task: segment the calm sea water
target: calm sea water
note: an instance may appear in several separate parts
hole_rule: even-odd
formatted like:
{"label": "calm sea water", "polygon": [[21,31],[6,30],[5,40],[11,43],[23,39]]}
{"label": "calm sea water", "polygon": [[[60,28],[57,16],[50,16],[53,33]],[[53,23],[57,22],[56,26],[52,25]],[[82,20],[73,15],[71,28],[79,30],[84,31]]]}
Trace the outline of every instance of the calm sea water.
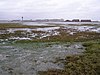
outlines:
{"label": "calm sea water", "polygon": [[0,23],[20,23],[26,25],[44,25],[57,24],[100,24],[100,22],[12,22],[4,21],[0,21]]}

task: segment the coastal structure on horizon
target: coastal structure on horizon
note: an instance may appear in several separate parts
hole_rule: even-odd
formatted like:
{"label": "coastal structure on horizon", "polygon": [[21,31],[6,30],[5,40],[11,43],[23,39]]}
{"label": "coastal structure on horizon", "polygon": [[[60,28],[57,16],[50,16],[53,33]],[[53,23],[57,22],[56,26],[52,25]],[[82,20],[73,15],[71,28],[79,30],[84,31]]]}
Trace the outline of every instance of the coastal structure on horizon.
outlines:
{"label": "coastal structure on horizon", "polygon": [[79,19],[73,19],[72,22],[79,22]]}
{"label": "coastal structure on horizon", "polygon": [[93,21],[90,19],[81,19],[83,20],[77,19],[68,20],[60,19],[41,19],[31,20],[33,19],[27,20],[23,19],[23,17],[21,17],[21,20],[13,20],[10,22],[100,22],[98,21]]}
{"label": "coastal structure on horizon", "polygon": [[23,22],[23,16],[21,17],[22,19]]}
{"label": "coastal structure on horizon", "polygon": [[65,20],[65,22],[93,22],[91,20],[87,19],[82,20],[76,19],[72,19],[74,20]]}
{"label": "coastal structure on horizon", "polygon": [[90,20],[81,20],[81,22],[93,22]]}
{"label": "coastal structure on horizon", "polygon": [[38,20],[34,20],[37,22],[64,22],[64,19],[36,19]]}
{"label": "coastal structure on horizon", "polygon": [[21,20],[11,20],[14,22],[18,21],[17,22],[19,21],[20,23],[21,21],[26,22],[64,22],[64,19],[39,19],[35,20],[29,19],[31,20],[25,20],[24,18],[24,21],[22,16]]}

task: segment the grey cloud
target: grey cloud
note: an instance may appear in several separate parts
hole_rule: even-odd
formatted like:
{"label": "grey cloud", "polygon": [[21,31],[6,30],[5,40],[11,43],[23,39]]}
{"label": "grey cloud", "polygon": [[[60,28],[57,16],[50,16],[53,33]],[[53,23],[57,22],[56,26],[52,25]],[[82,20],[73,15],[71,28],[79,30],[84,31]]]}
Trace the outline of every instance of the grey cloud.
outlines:
{"label": "grey cloud", "polygon": [[0,1],[0,16],[3,16],[1,17],[0,18],[1,19],[17,19],[21,16],[23,16],[27,19],[34,18],[32,19],[39,18],[65,18],[65,19],[69,18],[73,19],[71,18],[89,18],[99,20],[99,18],[98,18],[100,14],[99,15],[100,9],[100,0],[19,0],[21,1],[17,0],[4,0]]}

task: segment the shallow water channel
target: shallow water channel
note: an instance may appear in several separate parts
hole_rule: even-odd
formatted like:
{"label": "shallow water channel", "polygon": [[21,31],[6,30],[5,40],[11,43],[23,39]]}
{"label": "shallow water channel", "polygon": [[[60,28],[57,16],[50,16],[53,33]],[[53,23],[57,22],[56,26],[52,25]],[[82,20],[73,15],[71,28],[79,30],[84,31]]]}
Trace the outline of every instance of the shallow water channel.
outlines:
{"label": "shallow water channel", "polygon": [[53,43],[25,43],[21,44],[21,43],[12,44],[8,44],[4,43],[6,44],[1,43],[0,46],[0,75],[38,75],[38,71],[45,71],[49,69],[63,69],[64,67],[63,63],[59,62],[56,62],[56,59],[61,58],[59,59],[63,59],[68,55],[79,54],[83,52],[84,51],[84,47],[80,44],[82,43],[62,43],[64,44],[60,43],[55,43],[51,42]]}

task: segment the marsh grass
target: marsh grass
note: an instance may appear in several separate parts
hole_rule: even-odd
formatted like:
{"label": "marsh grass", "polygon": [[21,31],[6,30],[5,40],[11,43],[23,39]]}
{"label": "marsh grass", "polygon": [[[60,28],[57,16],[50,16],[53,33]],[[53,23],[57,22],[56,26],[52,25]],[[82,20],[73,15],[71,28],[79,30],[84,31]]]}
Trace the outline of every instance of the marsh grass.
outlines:
{"label": "marsh grass", "polygon": [[34,26],[30,25],[32,26],[27,25],[23,25],[19,23],[0,23],[0,29],[1,29],[14,28],[39,28],[52,27],[56,27],[54,26],[40,26],[32,25]]}
{"label": "marsh grass", "polygon": [[[100,37],[100,33],[90,32],[78,32],[73,35],[70,35],[65,32],[60,32],[60,35],[51,36],[41,39],[41,41],[51,41],[55,42],[54,41],[67,42],[81,42],[90,40],[99,39]],[[49,37],[49,40],[48,39]]]}
{"label": "marsh grass", "polygon": [[[61,29],[64,28],[60,26],[60,29],[56,30],[56,31],[60,33],[57,35],[53,35],[45,37],[40,39],[41,35],[40,37],[39,35],[44,33],[45,34],[50,34],[44,31],[36,31],[34,30],[30,33],[26,31],[20,31],[22,30],[14,31],[14,33],[10,33],[6,31],[4,34],[0,34],[0,39],[9,39],[11,37],[27,37],[31,38],[31,41],[34,42],[58,42],[56,41],[63,42],[81,42],[90,40],[99,39],[100,39],[100,33],[92,32],[84,31],[86,32],[78,32],[78,31],[72,35],[71,36],[68,32],[67,34],[67,30]],[[3,23],[1,24],[0,25],[0,29],[3,30],[7,29],[8,28],[39,28],[52,27],[56,27],[54,26],[33,26],[23,25],[16,23]],[[30,34],[32,34],[33,33],[38,34],[38,36],[37,36],[34,38],[32,38]],[[28,42],[26,40],[22,40],[21,43],[22,41],[25,42],[23,41]],[[20,42],[20,40],[16,40],[19,42]]]}
{"label": "marsh grass", "polygon": [[40,75],[100,75],[100,57],[99,59],[100,55],[100,39],[97,43],[97,41],[92,41],[86,42],[82,45],[85,47],[86,47],[86,51],[81,55],[79,55],[65,56],[67,57],[63,60],[58,59],[60,60],[58,61],[62,61],[62,62],[65,66],[64,70],[52,70],[54,69],[46,71],[42,71],[38,72],[39,74]]}
{"label": "marsh grass", "polygon": [[[41,39],[36,39],[40,37],[38,35],[37,37],[32,39],[33,40],[27,40],[29,41],[25,40],[18,40],[15,42],[22,42],[20,43],[24,42],[22,43],[30,41],[31,42],[82,42],[91,40],[100,39],[100,33],[90,32],[80,32],[76,33],[73,35],[66,34],[65,32],[62,32],[58,35],[52,36],[48,36]],[[18,33],[14,34],[9,34],[15,36],[24,36],[27,34],[23,35],[25,34],[22,35],[21,33]],[[5,35],[5,36],[9,36],[9,35]],[[37,31],[36,33],[38,33]],[[43,33],[43,32],[42,31],[42,33]]]}
{"label": "marsh grass", "polygon": [[[92,32],[87,32],[89,31],[83,32],[79,32],[75,33],[72,35],[69,34],[65,31],[61,29],[60,31],[59,29],[59,35],[49,36],[46,37],[41,39],[24,40],[11,40],[15,42],[11,45],[15,45],[19,47],[23,47],[24,50],[24,48],[28,49],[31,48],[31,49],[35,48],[48,47],[52,45],[53,44],[63,43],[74,42],[82,42],[84,47],[85,47],[86,52],[85,50],[82,55],[76,55],[66,56],[66,58],[62,60],[63,59],[57,59],[57,62],[61,61],[64,65],[64,70],[52,69],[51,71],[51,69],[47,71],[42,71],[38,72],[39,74],[40,75],[100,75],[100,57],[99,59],[100,55],[100,33]],[[0,24],[0,29],[3,30],[7,29],[8,28],[38,28],[51,27],[53,26],[30,26],[18,24],[17,23],[15,24],[11,24],[7,23],[9,24]],[[29,33],[24,34],[23,35],[23,31],[15,31],[15,33],[8,33],[8,32],[4,34],[0,34],[0,39],[8,39],[8,41],[10,37],[15,37],[19,36],[20,37],[24,37],[22,36],[26,37],[27,36],[25,35]],[[43,33],[45,32],[39,31],[31,31],[34,33]],[[93,41],[90,41],[91,40]],[[40,43],[41,42],[43,43]]]}

